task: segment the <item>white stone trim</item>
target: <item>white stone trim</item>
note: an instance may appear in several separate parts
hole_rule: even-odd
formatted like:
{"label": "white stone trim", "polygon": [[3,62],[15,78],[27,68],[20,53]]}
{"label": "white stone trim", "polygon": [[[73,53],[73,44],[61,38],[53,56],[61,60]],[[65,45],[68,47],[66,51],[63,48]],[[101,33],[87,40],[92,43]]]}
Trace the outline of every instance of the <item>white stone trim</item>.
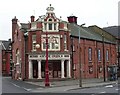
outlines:
{"label": "white stone trim", "polygon": [[64,73],[64,60],[61,60],[61,78],[65,78]]}
{"label": "white stone trim", "polygon": [[71,69],[70,61],[69,59],[67,62],[67,77],[70,78],[71,78],[71,70],[70,67]]}
{"label": "white stone trim", "polygon": [[33,67],[32,62],[33,61],[29,60],[29,79],[32,79],[33,77]]}
{"label": "white stone trim", "polygon": [[41,60],[38,60],[38,79],[39,79],[43,78],[41,76]]}

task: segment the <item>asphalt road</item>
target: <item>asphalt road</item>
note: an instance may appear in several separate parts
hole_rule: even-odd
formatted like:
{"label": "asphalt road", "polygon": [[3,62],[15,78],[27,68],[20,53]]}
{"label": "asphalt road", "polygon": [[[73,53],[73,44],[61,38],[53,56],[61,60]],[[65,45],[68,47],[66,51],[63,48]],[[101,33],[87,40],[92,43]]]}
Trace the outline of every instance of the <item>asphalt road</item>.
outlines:
{"label": "asphalt road", "polygon": [[113,85],[109,85],[97,87],[87,88],[79,89],[75,89],[67,91],[69,93],[92,93],[92,95],[96,95],[106,93],[116,94],[117,95],[119,92],[119,95],[120,95],[120,84],[111,84]]}
{"label": "asphalt road", "polygon": [[30,91],[31,89],[35,89],[39,87],[40,86],[37,86],[25,83],[26,82],[21,81],[17,80],[19,81],[15,80],[13,80],[9,77],[2,77],[2,93],[32,93]]}
{"label": "asphalt road", "polygon": [[[77,89],[65,90],[67,87],[69,88],[69,86],[60,87],[53,88],[47,89],[49,88],[43,88],[39,86],[29,84],[23,81],[19,81],[19,80],[17,81],[13,80],[9,77],[3,77],[2,80],[2,92],[3,94],[1,95],[13,95],[13,94],[15,95],[19,94],[17,95],[25,95],[23,94],[28,95],[58,95],[60,94],[65,95],[69,94],[67,95],[97,95],[101,94],[112,93],[112,95],[118,95],[118,90],[120,93],[120,89],[117,88],[120,88],[120,84],[115,84],[103,86],[98,87],[82,88]],[[11,92],[12,94],[10,94]],[[36,93],[38,94],[35,94]]]}

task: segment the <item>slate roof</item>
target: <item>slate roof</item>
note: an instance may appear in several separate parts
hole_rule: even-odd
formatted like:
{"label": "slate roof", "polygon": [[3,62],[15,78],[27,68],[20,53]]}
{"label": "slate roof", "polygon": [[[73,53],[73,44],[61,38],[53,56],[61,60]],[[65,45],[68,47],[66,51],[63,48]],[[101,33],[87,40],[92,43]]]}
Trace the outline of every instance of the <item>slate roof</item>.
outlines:
{"label": "slate roof", "polygon": [[2,41],[2,50],[9,50],[9,46],[11,43],[10,39],[9,41],[2,40],[1,43]]}
{"label": "slate roof", "polygon": [[29,29],[29,25],[26,23],[19,23],[21,24],[21,28],[22,32],[27,32],[27,29]]}
{"label": "slate roof", "polygon": [[[105,27],[103,28],[104,30],[118,38],[118,36],[120,36],[120,26],[112,26],[108,27]],[[119,32],[119,35],[118,34]]]}
{"label": "slate roof", "polygon": [[[80,32],[80,38],[90,39],[93,40],[102,41],[102,37],[100,33],[99,32],[95,32],[93,28],[85,27],[81,27],[73,23],[69,23],[71,24],[68,24],[68,29],[69,29],[72,36],[74,36],[78,37],[79,35],[79,30]],[[104,41],[110,43],[115,43],[115,40],[112,40],[106,37],[104,37]],[[106,31],[100,30],[103,32],[104,32]],[[110,35],[110,34],[109,33],[109,35]],[[112,36],[112,35],[111,34],[111,36]]]}
{"label": "slate roof", "polygon": [[28,29],[29,28],[27,23],[19,23],[21,24],[21,28],[24,29]]}

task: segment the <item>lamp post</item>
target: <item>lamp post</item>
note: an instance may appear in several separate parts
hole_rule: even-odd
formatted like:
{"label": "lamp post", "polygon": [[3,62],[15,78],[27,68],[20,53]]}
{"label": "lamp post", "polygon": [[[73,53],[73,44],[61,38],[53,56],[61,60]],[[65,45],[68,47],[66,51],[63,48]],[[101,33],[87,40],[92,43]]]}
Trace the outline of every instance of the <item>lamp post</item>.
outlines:
{"label": "lamp post", "polygon": [[50,86],[49,79],[49,74],[48,61],[48,33],[46,31],[46,58],[45,71],[45,86],[48,87]]}
{"label": "lamp post", "polygon": [[[46,57],[45,70],[45,86],[48,87],[50,86],[49,79],[49,73],[48,60],[48,32],[46,32],[46,40],[45,38],[46,42]],[[36,48],[40,48],[40,45],[38,44],[36,44]]]}
{"label": "lamp post", "polygon": [[104,68],[106,68],[105,63],[105,55],[104,51],[105,53],[104,46],[104,34],[102,32],[102,40],[103,52],[103,73],[104,81],[105,83],[106,79],[105,73],[106,69]]}
{"label": "lamp post", "polygon": [[[82,68],[81,63],[81,54],[80,41],[80,27],[76,25],[73,25],[78,28],[79,34],[79,41],[78,45],[79,57],[79,87],[82,87],[82,70],[81,66]],[[79,26],[83,27],[81,26],[85,25],[85,23]]]}

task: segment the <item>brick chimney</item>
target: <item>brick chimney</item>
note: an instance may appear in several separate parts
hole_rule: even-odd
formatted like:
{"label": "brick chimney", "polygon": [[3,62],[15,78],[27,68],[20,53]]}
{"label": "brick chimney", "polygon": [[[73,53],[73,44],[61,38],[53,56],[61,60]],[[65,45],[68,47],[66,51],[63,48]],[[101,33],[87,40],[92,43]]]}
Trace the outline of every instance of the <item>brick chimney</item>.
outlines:
{"label": "brick chimney", "polygon": [[18,19],[17,20],[16,15],[12,20],[12,39],[13,41],[14,34],[17,27],[17,23]]}
{"label": "brick chimney", "polygon": [[31,18],[31,22],[34,22],[35,18],[36,17],[32,15]]}
{"label": "brick chimney", "polygon": [[68,22],[70,23],[74,23],[77,24],[77,17],[75,16],[68,16],[70,17],[66,17],[68,18]]}

